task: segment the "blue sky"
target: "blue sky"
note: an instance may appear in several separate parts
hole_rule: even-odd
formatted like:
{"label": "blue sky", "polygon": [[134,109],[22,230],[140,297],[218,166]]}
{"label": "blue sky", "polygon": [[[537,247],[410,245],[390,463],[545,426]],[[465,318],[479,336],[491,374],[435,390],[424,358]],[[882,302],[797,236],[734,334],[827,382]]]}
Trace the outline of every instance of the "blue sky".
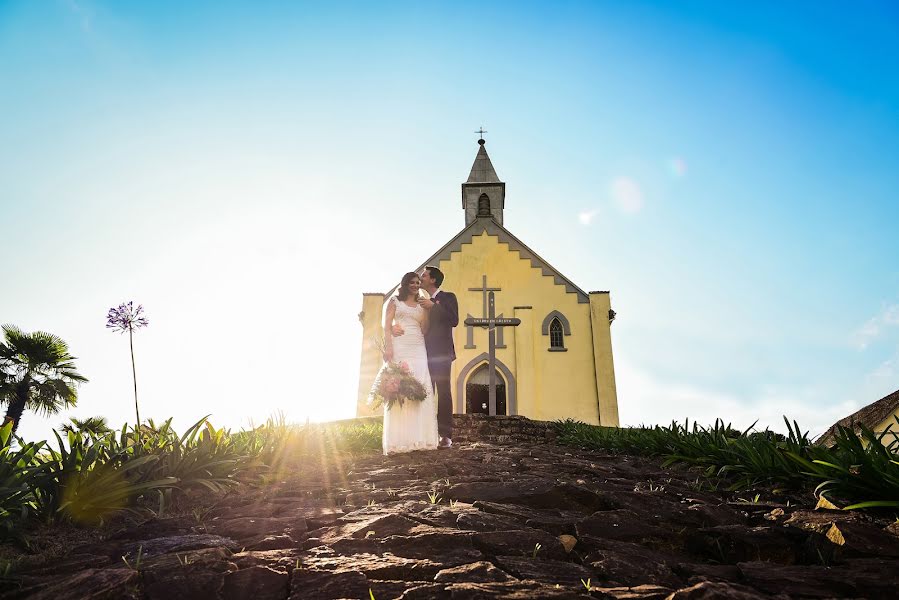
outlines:
{"label": "blue sky", "polygon": [[[899,9],[890,3],[726,3],[714,2],[452,3],[102,2],[0,2],[0,215],[5,245],[0,321],[56,333],[68,341],[90,383],[82,388],[76,416],[102,414],[119,424],[132,415],[127,341],[103,328],[107,307],[132,299],[145,305],[151,324],[135,338],[142,414],[184,424],[210,413],[214,422],[238,428],[282,410],[294,420],[346,417],[353,412],[358,361],[360,292],[385,290],[463,227],[458,191],[477,150],[473,131],[483,124],[493,164],[507,185],[506,226],[584,289],[609,289],[618,316],[612,332],[622,418],[628,424],[721,417],[742,426],[755,420],[778,429],[784,413],[815,433],[857,408],[899,388],[899,203]],[[23,420],[22,434],[42,437],[62,416]]]}

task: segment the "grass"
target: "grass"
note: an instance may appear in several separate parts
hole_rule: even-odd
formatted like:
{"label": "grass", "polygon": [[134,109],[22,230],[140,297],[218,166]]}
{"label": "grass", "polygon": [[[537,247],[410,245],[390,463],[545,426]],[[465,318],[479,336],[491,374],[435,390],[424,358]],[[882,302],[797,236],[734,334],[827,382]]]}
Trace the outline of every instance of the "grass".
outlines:
{"label": "grass", "polygon": [[[97,525],[123,513],[152,510],[158,516],[195,490],[218,494],[242,483],[279,479],[312,458],[319,463],[323,457],[380,451],[382,430],[379,422],[350,421],[292,427],[282,419],[269,419],[265,425],[234,433],[216,428],[205,417],[179,435],[168,421],[104,433],[74,430],[56,434],[54,443],[24,441],[11,435],[11,425],[0,426],[0,538],[27,544],[27,531],[64,522]],[[560,444],[663,458],[665,465],[678,463],[699,467],[703,472],[694,485],[698,489],[748,490],[761,485],[776,489],[808,490],[848,509],[899,508],[899,441],[886,446],[881,443],[888,431],[878,435],[863,427],[859,434],[842,427],[831,447],[814,446],[796,423],[787,422],[787,437],[769,431],[735,430],[718,420],[713,427],[673,423],[668,427],[608,429],[569,420],[555,423]],[[427,497],[434,504],[443,500],[435,489]],[[665,486],[649,481],[648,491],[663,491]],[[388,497],[396,497],[395,490],[387,490]]]}
{"label": "grass", "polygon": [[630,454],[663,457],[665,466],[678,463],[700,467],[705,477],[716,480],[714,490],[722,480],[730,491],[743,490],[762,485],[795,490],[810,489],[818,496],[843,505],[845,509],[880,508],[899,508],[899,442],[881,443],[891,428],[879,435],[862,426],[858,435],[852,429],[841,427],[833,444],[829,447],[814,445],[796,423],[785,420],[789,434],[785,436],[770,431],[736,430],[718,420],[712,427],[673,423],[669,427],[612,428],[589,425],[571,420],[556,422],[558,441],[563,444],[592,449],[608,450]]}
{"label": "grass", "polygon": [[198,489],[218,494],[244,482],[258,480],[267,474],[277,476],[295,469],[298,462],[314,457],[355,454],[379,450],[381,443],[381,424],[353,421],[295,426],[271,418],[265,425],[236,433],[216,428],[204,417],[179,436],[168,420],[158,426],[151,421],[137,429],[126,425],[120,430],[106,433],[72,430],[62,434],[55,432],[55,443],[26,442],[11,435],[11,423],[0,428],[0,538],[27,544],[26,532],[36,526],[67,522],[99,526],[114,516],[151,507],[157,515],[162,514],[180,497]]}
{"label": "grass", "polygon": [[[123,556],[121,557],[124,563],[128,569],[139,572],[141,568],[141,565],[143,553],[142,544],[138,549],[137,555],[133,564],[129,561],[127,556]],[[180,563],[180,556],[179,561]]]}

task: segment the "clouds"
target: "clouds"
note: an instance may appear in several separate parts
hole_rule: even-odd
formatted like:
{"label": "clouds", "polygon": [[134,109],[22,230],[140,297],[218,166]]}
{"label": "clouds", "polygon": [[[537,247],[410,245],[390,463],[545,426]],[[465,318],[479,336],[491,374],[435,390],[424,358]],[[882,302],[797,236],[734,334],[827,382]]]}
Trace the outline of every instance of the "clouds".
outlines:
{"label": "clouds", "polygon": [[[710,424],[718,417],[740,429],[747,427],[757,420],[756,429],[769,428],[784,433],[783,416],[795,421],[813,437],[822,433],[835,422],[894,389],[899,372],[899,303],[884,304],[881,310],[852,333],[851,343],[860,352],[867,351],[870,358],[867,374],[858,373],[857,383],[841,389],[841,384],[823,372],[814,380],[807,378],[800,380],[793,378],[777,384],[743,386],[735,382],[723,392],[721,387],[702,383],[702,378],[681,378],[671,374],[661,374],[645,367],[632,356],[622,353],[615,361],[619,408],[622,425],[667,425],[673,420],[682,423],[687,417],[703,425]],[[646,415],[652,415],[651,421],[646,421]]]}
{"label": "clouds", "polygon": [[876,339],[886,334],[891,328],[899,326],[899,304],[893,304],[884,307],[879,314],[869,320],[852,333],[851,342],[859,351],[864,350]]}
{"label": "clouds", "polygon": [[894,379],[899,373],[899,350],[894,355],[884,361],[873,370],[868,376],[869,379]]}
{"label": "clouds", "polygon": [[616,375],[620,420],[622,426],[652,425],[668,425],[673,421],[683,423],[687,418],[704,426],[711,424],[719,418],[739,429],[745,429],[757,421],[755,428],[760,431],[768,428],[786,434],[783,417],[797,421],[803,431],[809,431],[811,437],[817,437],[838,420],[856,411],[862,405],[854,401],[845,401],[825,406],[821,406],[819,391],[811,388],[778,386],[763,388],[753,394],[724,393],[680,381],[661,378],[654,375],[626,356],[616,359]]}
{"label": "clouds", "polygon": [[868,349],[870,345],[877,341],[885,342],[891,355],[884,359],[872,370],[866,375],[869,382],[880,380],[894,380],[899,374],[899,304],[891,304],[884,307],[879,314],[865,322],[852,336],[852,343],[860,352]]}

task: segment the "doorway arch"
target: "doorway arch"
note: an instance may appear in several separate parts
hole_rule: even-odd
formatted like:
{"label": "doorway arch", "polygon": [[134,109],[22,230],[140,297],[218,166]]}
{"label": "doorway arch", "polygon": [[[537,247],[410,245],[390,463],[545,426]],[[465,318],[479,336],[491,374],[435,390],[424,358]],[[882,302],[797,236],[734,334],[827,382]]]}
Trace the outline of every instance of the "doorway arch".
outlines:
{"label": "doorway arch", "polygon": [[[489,414],[489,363],[482,363],[471,372],[465,384],[465,414]],[[495,369],[496,387],[496,415],[508,415],[507,395],[506,393],[507,387],[505,379],[499,369]]]}
{"label": "doorway arch", "polygon": [[[479,355],[465,365],[459,374],[456,381],[455,412],[460,415],[465,413],[465,399],[466,384],[471,373],[480,365],[489,363],[489,356],[486,352]],[[497,370],[505,381],[506,388],[507,415],[518,415],[517,400],[517,384],[514,376],[509,368],[500,360],[496,358],[495,365]]]}

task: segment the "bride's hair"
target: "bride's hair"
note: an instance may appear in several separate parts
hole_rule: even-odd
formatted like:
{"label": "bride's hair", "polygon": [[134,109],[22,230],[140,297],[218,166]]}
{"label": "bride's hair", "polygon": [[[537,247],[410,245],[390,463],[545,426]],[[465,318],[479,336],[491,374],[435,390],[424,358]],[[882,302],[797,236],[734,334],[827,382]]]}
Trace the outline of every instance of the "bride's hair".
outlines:
{"label": "bride's hair", "polygon": [[420,277],[416,272],[408,272],[403,276],[397,295],[397,300],[403,301],[407,298],[412,294],[411,290],[409,289],[409,285],[412,280]]}

